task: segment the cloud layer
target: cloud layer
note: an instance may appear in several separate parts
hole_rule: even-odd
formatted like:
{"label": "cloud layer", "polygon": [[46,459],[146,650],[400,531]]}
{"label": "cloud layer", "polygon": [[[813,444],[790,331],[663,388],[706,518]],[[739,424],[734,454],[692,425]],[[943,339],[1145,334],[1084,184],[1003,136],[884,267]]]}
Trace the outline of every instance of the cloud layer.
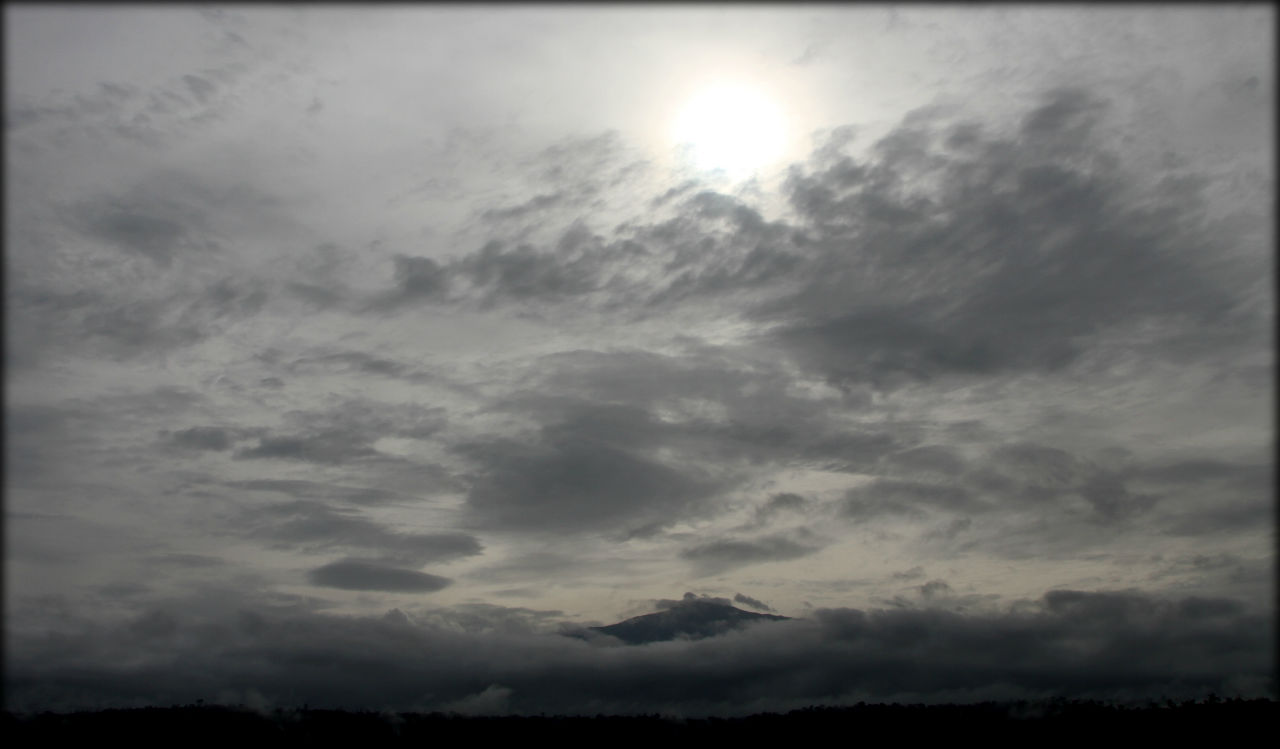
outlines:
{"label": "cloud layer", "polygon": [[46,635],[23,643],[12,669],[8,695],[15,708],[39,704],[50,694],[66,701],[58,707],[186,703],[199,699],[243,701],[248,694],[275,703],[367,709],[436,710],[498,690],[508,698],[481,711],[503,713],[728,715],[862,701],[931,702],[1064,697],[1134,699],[1204,694],[1260,696],[1272,688],[1270,632],[1265,620],[1221,599],[1160,600],[1139,594],[1051,591],[1039,601],[1008,612],[966,616],[935,609],[894,610],[820,609],[804,620],[767,621],[705,639],[619,646],[550,634],[486,631],[483,619],[457,630],[395,610],[380,618],[343,618],[321,615],[277,616],[248,613],[197,622],[177,612],[157,611],[123,625]]}
{"label": "cloud layer", "polygon": [[[999,12],[896,9],[710,11],[379,9],[205,11],[6,9],[14,31],[6,119],[6,480],[12,692],[30,705],[265,697],[330,704],[483,710],[735,712],[856,699],[976,699],[1061,694],[1129,696],[1266,690],[1274,571],[1273,82],[1269,9]],[[793,122],[787,158],[745,181],[690,167],[663,137],[666,114],[719,70],[741,71],[777,99]],[[736,604],[794,619],[700,640],[621,647],[590,628],[685,604],[679,590],[708,605]],[[174,40],[161,64],[155,38]]]}

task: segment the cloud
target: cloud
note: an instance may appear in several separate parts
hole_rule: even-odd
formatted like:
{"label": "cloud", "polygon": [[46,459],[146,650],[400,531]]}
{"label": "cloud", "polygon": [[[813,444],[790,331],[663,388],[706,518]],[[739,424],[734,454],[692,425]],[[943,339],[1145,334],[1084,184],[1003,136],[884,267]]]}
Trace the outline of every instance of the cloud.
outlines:
{"label": "cloud", "polygon": [[956,449],[943,445],[934,444],[915,447],[887,455],[882,459],[887,471],[899,475],[903,474],[918,479],[948,480],[953,479],[966,471],[966,460]]}
{"label": "cloud", "polygon": [[770,337],[804,365],[840,381],[868,380],[884,387],[947,375],[1060,370],[1079,359],[1094,336],[1143,321],[1160,321],[1184,329],[1221,326],[1237,292],[1208,267],[1205,246],[1221,246],[1235,238],[1211,235],[1201,217],[1204,196],[1198,192],[1148,194],[1142,208],[1142,190],[1097,133],[1109,107],[1082,89],[1047,93],[1042,105],[1028,114],[1017,134],[1001,135],[968,125],[950,131],[922,116],[885,137],[861,164],[845,156],[792,173],[791,203],[807,219],[815,248],[801,290],[760,310],[759,318],[783,323]]}
{"label": "cloud", "polygon": [[337,465],[377,455],[377,451],[369,446],[367,437],[359,433],[337,430],[309,435],[270,436],[261,438],[256,446],[239,450],[234,454],[237,459],[267,459],[290,460],[322,464]]}
{"label": "cloud", "polygon": [[858,521],[867,520],[882,516],[924,517],[924,509],[955,512],[981,510],[983,506],[975,501],[963,487],[882,478],[848,491],[842,501],[840,508],[843,515]]}
{"label": "cloud", "polygon": [[384,489],[351,487],[304,480],[270,479],[257,479],[253,480],[226,482],[226,486],[237,489],[283,493],[298,499],[324,499],[363,505],[383,504],[405,497],[401,493]]}
{"label": "cloud", "polygon": [[285,366],[291,373],[309,372],[314,370],[341,372],[356,375],[374,375],[404,380],[412,382],[424,382],[438,378],[427,371],[404,362],[359,351],[330,351],[299,357],[289,362]]}
{"label": "cloud", "polygon": [[171,438],[174,444],[182,447],[200,450],[222,451],[230,448],[233,438],[233,433],[226,429],[215,427],[193,427],[172,433]]}
{"label": "cloud", "polygon": [[[1200,697],[1212,690],[1222,696],[1266,696],[1275,683],[1271,670],[1273,647],[1267,616],[1218,599],[1153,597],[1134,592],[1061,591],[1002,610],[967,614],[935,609],[816,609],[810,619],[775,622],[695,640],[660,642],[623,648],[551,634],[490,630],[474,633],[423,623],[419,616],[356,618],[293,610],[195,615],[179,607],[164,608],[165,615],[115,625],[90,620],[39,634],[18,632],[5,679],[12,709],[182,703],[225,690],[257,690],[271,704],[429,711],[479,695],[495,684],[510,690],[507,703],[489,707],[524,714],[662,713],[676,715],[734,715],[858,701],[921,703],[1044,698],[1143,699]],[[424,586],[419,579],[358,567],[350,575],[359,589]]]}
{"label": "cloud", "polygon": [[688,344],[686,350],[669,355],[632,349],[572,351],[540,358],[529,367],[526,395],[507,406],[549,423],[557,419],[599,423],[594,433],[604,436],[603,425],[613,423],[608,440],[625,433],[647,445],[665,444],[706,465],[739,467],[789,461],[807,461],[837,470],[868,471],[885,452],[901,447],[902,436],[866,426],[855,430],[832,416],[835,409],[850,406],[841,394],[807,398],[794,393],[794,379],[773,359],[760,357],[745,349]]}
{"label": "cloud", "polygon": [[[1266,332],[1243,299],[1238,282],[1266,269],[1231,249],[1247,237],[1208,220],[1206,185],[1155,183],[1120,156],[1106,132],[1113,108],[1096,94],[1080,88],[1050,91],[1017,122],[983,126],[940,107],[911,114],[858,160],[843,154],[839,137],[792,171],[785,192],[796,215],[771,222],[740,198],[703,189],[671,196],[668,219],[626,222],[604,236],[578,222],[552,231],[553,239],[498,238],[450,261],[396,256],[396,285],[374,305],[386,310],[409,301],[476,303],[484,306],[517,305],[525,314],[569,303],[631,320],[670,314],[682,306],[703,307],[761,327],[753,341],[784,352],[808,373],[843,387],[893,389],[942,377],[1062,372],[1102,356],[1109,339],[1136,336],[1142,356],[1175,357],[1190,339],[1219,351],[1256,343]],[[533,212],[517,211],[510,218],[538,223]]]}
{"label": "cloud", "polygon": [[652,455],[663,427],[641,410],[623,407],[586,405],[569,407],[561,416],[523,439],[493,438],[460,444],[454,449],[477,467],[468,478],[467,510],[474,520],[486,527],[538,529],[570,532],[615,527],[618,523],[637,524],[673,518],[693,502],[713,496],[723,488],[723,480],[717,480],[696,466],[680,464]]}
{"label": "cloud", "polygon": [[741,593],[735,593],[733,600],[734,602],[743,604],[758,610],[773,612],[775,609],[757,599],[745,595]]}
{"label": "cloud", "polygon": [[308,578],[314,585],[352,590],[425,593],[438,591],[453,583],[449,579],[412,570],[397,568],[371,562],[347,559],[316,568],[308,573]]}
{"label": "cloud", "polygon": [[392,459],[374,448],[373,443],[384,437],[423,439],[432,436],[446,425],[444,409],[413,404],[394,404],[359,398],[343,400],[328,409],[286,412],[284,420],[294,430],[283,434],[266,434],[260,437],[256,445],[236,450],[234,457],[241,460],[266,459],[298,461],[318,464],[337,465],[373,459],[386,460]]}
{"label": "cloud", "polygon": [[702,595],[691,592],[686,592],[681,599],[659,599],[654,602],[654,607],[661,611],[677,608],[690,608],[690,610],[703,610],[690,604],[709,604],[717,606],[732,606],[730,599],[702,594]]}
{"label": "cloud", "polygon": [[681,550],[680,558],[693,562],[704,574],[712,574],[741,566],[794,559],[814,554],[822,548],[823,544],[819,543],[807,533],[793,534],[799,536],[801,540],[796,540],[792,535],[779,533],[748,539],[722,539],[695,545]]}
{"label": "cloud", "polygon": [[371,300],[367,306],[366,310],[383,312],[394,310],[407,304],[446,301],[450,280],[449,273],[431,258],[397,255],[393,257],[395,288]]}
{"label": "cloud", "polygon": [[24,284],[13,290],[15,313],[47,334],[56,334],[57,340],[22,339],[17,355],[19,365],[52,353],[67,353],[66,349],[74,342],[77,354],[103,356],[118,361],[154,356],[200,343],[220,333],[236,323],[259,314],[271,296],[263,282],[228,275],[211,282],[192,275],[189,280],[151,286],[143,290],[108,287],[63,291]]}
{"label": "cloud", "polygon": [[420,625],[436,629],[473,634],[530,635],[558,631],[564,615],[560,610],[539,610],[520,607],[509,607],[480,603],[471,603],[437,608],[415,610],[413,620]]}
{"label": "cloud", "polygon": [[924,576],[924,569],[920,566],[916,566],[907,570],[898,572],[892,573],[890,577],[895,580],[910,580],[917,579]]}
{"label": "cloud", "polygon": [[525,218],[531,214],[535,214],[545,209],[556,205],[562,202],[564,196],[557,194],[539,194],[518,205],[504,208],[485,209],[481,214],[481,219],[496,221],[515,218]]}
{"label": "cloud", "polygon": [[442,708],[443,712],[467,715],[501,715],[507,713],[511,695],[514,690],[494,683],[480,692],[445,704]]}
{"label": "cloud", "polygon": [[250,534],[277,548],[293,548],[315,553],[341,548],[365,556],[376,556],[385,561],[417,565],[433,562],[439,562],[479,555],[484,548],[474,536],[459,532],[421,533],[400,533],[348,511],[337,511],[318,502],[297,501],[278,505],[253,508],[242,513],[236,524],[237,528],[247,528]]}

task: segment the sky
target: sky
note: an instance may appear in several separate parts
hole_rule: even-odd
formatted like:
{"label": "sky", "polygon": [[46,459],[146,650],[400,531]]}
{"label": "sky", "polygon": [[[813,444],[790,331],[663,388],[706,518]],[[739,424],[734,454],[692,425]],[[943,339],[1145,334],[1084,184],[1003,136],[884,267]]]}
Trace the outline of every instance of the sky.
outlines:
{"label": "sky", "polygon": [[[1066,696],[1110,699],[1275,694],[1274,315],[1275,7],[1255,5],[929,7],[925,5],[169,6],[5,4],[5,688],[13,709],[69,709],[204,701],[470,712],[734,714],[863,701],[945,702]],[[708,599],[782,617],[717,636],[640,644],[565,634]]]}

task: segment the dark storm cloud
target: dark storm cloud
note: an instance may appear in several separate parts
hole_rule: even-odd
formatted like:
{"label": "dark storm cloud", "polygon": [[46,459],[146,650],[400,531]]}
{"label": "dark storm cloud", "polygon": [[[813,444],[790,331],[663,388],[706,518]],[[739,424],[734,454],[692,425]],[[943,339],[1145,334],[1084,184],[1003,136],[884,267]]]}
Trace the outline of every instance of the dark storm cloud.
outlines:
{"label": "dark storm cloud", "polygon": [[424,593],[438,591],[452,584],[449,579],[412,570],[397,568],[371,562],[348,559],[322,566],[308,573],[308,579],[314,584],[327,587],[354,590]]}
{"label": "dark storm cloud", "polygon": [[335,549],[344,549],[367,557],[374,556],[398,563],[419,565],[431,562],[442,562],[480,554],[483,547],[473,535],[456,532],[432,533],[399,533],[348,510],[336,510],[318,502],[308,501],[296,501],[283,504],[252,508],[242,513],[235,524],[274,548],[296,549],[312,553],[319,553]]}
{"label": "dark storm cloud", "polygon": [[[119,626],[90,620],[64,623],[49,633],[21,633],[6,672],[7,696],[15,709],[187,703],[221,694],[231,703],[252,691],[267,702],[356,709],[405,709],[428,711],[499,685],[508,692],[510,711],[535,714],[658,713],[689,715],[782,711],[818,703],[969,701],[1058,697],[1141,699],[1201,697],[1211,690],[1222,696],[1266,696],[1273,687],[1271,630],[1266,617],[1224,600],[1199,598],[1163,599],[1141,594],[1052,591],[1039,602],[1023,602],[1003,613],[959,613],[932,608],[818,609],[809,620],[768,622],[702,639],[622,646],[544,634],[547,615],[517,611],[392,612],[382,617],[349,618],[302,612],[223,611],[207,621],[179,607],[166,607]],[[433,583],[410,572],[338,562],[327,575],[359,589],[435,590]]]}

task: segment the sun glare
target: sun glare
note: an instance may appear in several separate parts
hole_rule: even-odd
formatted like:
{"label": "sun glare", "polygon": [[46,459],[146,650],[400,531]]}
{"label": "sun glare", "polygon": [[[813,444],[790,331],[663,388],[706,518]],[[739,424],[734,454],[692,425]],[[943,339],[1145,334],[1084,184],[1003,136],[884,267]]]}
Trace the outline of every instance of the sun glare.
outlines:
{"label": "sun glare", "polygon": [[760,91],[749,86],[726,84],[700,91],[687,102],[673,123],[672,133],[676,146],[683,149],[693,166],[702,170],[721,170],[734,177],[744,177],[779,158],[784,144],[783,118],[779,106]]}

